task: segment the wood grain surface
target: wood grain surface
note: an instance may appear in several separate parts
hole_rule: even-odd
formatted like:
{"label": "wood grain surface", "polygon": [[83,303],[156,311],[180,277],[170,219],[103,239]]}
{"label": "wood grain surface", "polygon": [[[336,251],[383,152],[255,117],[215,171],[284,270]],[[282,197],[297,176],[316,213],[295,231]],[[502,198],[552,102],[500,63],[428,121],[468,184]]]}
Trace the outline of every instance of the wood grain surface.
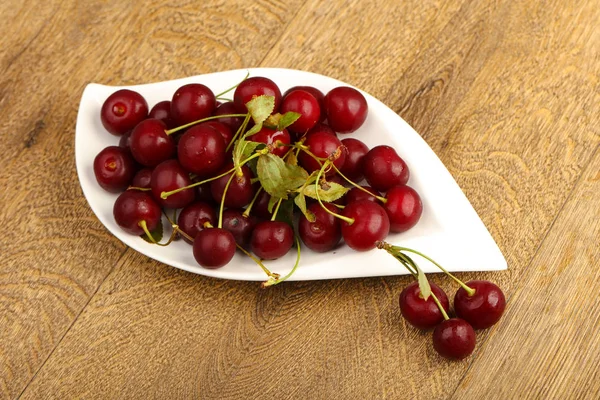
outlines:
{"label": "wood grain surface", "polygon": [[[0,245],[0,398],[107,398],[448,399],[477,398],[594,399],[600,397],[597,286],[600,282],[600,124],[600,1],[386,1],[167,1],[140,2],[7,0],[0,3],[0,163],[0,221],[5,228]],[[89,208],[80,189],[74,165],[74,129],[79,99],[86,83],[131,84],[164,80],[222,70],[257,66],[294,68],[328,75],[360,87],[386,103],[418,131],[450,170],[506,256],[510,268],[506,272],[461,274],[461,279],[482,278],[498,282],[508,297],[508,308],[500,324],[479,333],[475,354],[460,363],[442,360],[432,349],[430,335],[409,327],[398,312],[397,296],[410,279],[401,277],[290,283],[263,290],[255,283],[216,280],[187,273],[154,261],[127,248],[104,228]],[[451,283],[437,274],[431,279],[453,294]]]}

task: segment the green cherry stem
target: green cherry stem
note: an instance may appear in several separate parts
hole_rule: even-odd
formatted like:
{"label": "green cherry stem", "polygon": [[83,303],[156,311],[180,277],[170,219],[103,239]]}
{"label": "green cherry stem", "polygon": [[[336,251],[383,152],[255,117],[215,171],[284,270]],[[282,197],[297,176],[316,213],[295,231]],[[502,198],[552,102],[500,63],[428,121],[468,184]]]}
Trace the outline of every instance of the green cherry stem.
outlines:
{"label": "green cherry stem", "polygon": [[249,204],[244,211],[242,215],[247,218],[250,216],[250,213],[253,206],[257,200],[260,194],[263,190],[262,186],[260,186],[256,192],[252,200]]}
{"label": "green cherry stem", "polygon": [[283,199],[284,198],[279,198],[279,200],[278,200],[275,208],[272,215],[271,220],[271,221],[275,221],[278,212]]}
{"label": "green cherry stem", "polygon": [[265,288],[269,286],[277,285],[278,284],[286,280],[291,277],[296,270],[299,265],[300,260],[301,250],[300,244],[297,236],[295,236],[295,240],[297,248],[297,256],[295,264],[292,269],[288,274],[281,278],[275,279],[270,279],[267,281],[262,283],[261,287]]}
{"label": "green cherry stem", "polygon": [[260,266],[261,268],[267,275],[271,279],[277,280],[281,276],[277,273],[274,273],[269,270],[260,260],[255,257],[241,246],[240,245],[236,243],[237,248],[253,260],[256,264]]}
{"label": "green cherry stem", "polygon": [[315,187],[315,192],[317,200],[322,208],[328,213],[335,217],[340,219],[346,222],[351,226],[355,221],[354,219],[343,216],[332,211],[325,207],[321,200],[319,193],[319,184],[321,176],[324,170],[331,162],[324,162],[324,164],[319,171],[316,178]]}
{"label": "green cherry stem", "polygon": [[235,89],[239,86],[239,84],[246,80],[249,77],[250,73],[249,71],[248,71],[245,77],[240,82],[224,91],[216,95],[215,97],[218,98],[231,91]]}
{"label": "green cherry stem", "polygon": [[345,180],[353,186],[360,190],[373,196],[384,204],[388,202],[386,198],[382,196],[378,196],[372,193],[363,187],[354,182],[348,178],[332,163],[333,164],[331,164],[335,171]]}
{"label": "green cherry stem", "polygon": [[245,118],[241,126],[239,127],[234,136],[226,148],[226,152],[228,152],[233,144],[235,143],[240,136],[245,130],[248,124],[251,117],[249,113],[245,115]]}
{"label": "green cherry stem", "polygon": [[174,239],[177,233],[174,229],[169,239],[166,243],[160,243],[156,241],[148,229],[147,224],[145,220],[141,220],[137,225],[141,227],[145,233],[149,241],[150,241],[154,244],[161,246],[168,246]]}
{"label": "green cherry stem", "polygon": [[232,173],[230,178],[228,180],[224,189],[220,205],[219,216],[218,224],[218,228],[222,228],[222,224],[224,205],[225,200],[228,189],[233,179],[236,175],[237,174]]}
{"label": "green cherry stem", "polygon": [[147,191],[151,191],[151,188],[137,187],[133,186],[129,186],[126,190],[130,190]]}
{"label": "green cherry stem", "polygon": [[177,132],[192,126],[206,121],[223,118],[234,117],[244,117],[248,114],[228,114],[226,115],[221,115],[208,117],[201,119],[173,128],[169,130],[165,130],[166,135],[170,135]]}

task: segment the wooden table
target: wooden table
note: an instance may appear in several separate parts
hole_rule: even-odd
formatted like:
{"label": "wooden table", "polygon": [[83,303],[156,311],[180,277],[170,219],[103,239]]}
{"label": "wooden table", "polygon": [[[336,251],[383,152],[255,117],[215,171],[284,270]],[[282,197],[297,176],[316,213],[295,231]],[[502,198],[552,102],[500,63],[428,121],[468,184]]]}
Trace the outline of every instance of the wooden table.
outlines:
{"label": "wooden table", "polygon": [[[271,0],[179,2],[166,0],[147,2],[6,0],[0,3],[0,162],[0,220],[4,230],[0,243],[0,398],[197,398],[418,399],[598,398],[600,394],[599,366],[600,200],[600,1],[579,1],[326,1]],[[408,327],[397,309],[397,296],[410,279],[398,277],[290,283],[262,291],[256,283],[217,280],[187,273],[159,263],[123,246],[94,216],[80,190],[74,162],[74,129],[80,96],[86,83],[133,84],[160,81],[222,70],[257,66],[296,68],[335,77],[366,90],[395,110],[421,134],[454,176],[506,256],[510,267],[507,272],[460,274],[461,279],[484,278],[499,282],[508,297],[507,311],[499,324],[479,334],[475,354],[461,362],[446,362],[433,351],[429,335]],[[450,282],[435,275],[432,279],[453,294]]]}

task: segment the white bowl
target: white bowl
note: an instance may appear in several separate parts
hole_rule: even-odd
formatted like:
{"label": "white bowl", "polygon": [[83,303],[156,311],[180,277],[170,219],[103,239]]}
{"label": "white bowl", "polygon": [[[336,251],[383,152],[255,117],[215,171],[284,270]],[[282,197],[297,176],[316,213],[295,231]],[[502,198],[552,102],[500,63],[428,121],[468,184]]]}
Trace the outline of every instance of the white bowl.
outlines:
{"label": "white bowl", "polygon": [[[450,271],[482,271],[507,269],[507,263],[493,239],[467,199],[446,168],[424,140],[400,117],[376,98],[362,92],[368,101],[369,113],[366,122],[358,131],[340,137],[357,137],[371,148],[380,144],[391,145],[407,163],[411,173],[409,183],[421,196],[423,203],[423,215],[418,224],[407,232],[388,235],[388,242],[415,249],[427,254]],[[177,87],[190,83],[203,83],[218,93],[241,81],[248,72],[253,76],[265,76],[277,83],[282,91],[296,85],[311,85],[326,93],[334,87],[348,84],[325,76],[302,71],[271,68],[258,68],[247,70],[233,70],[150,84],[120,87],[89,84],[84,90],[79,109],[76,128],[76,164],[82,190],[92,210],[108,230],[128,246],[160,262],[194,273],[226,279],[265,281],[267,276],[253,261],[239,252],[229,264],[222,268],[214,270],[204,269],[195,262],[190,245],[180,240],[166,247],[153,245],[136,236],[124,232],[115,222],[112,213],[113,205],[117,195],[106,192],[97,184],[93,171],[93,159],[105,147],[118,144],[119,139],[105,131],[100,120],[100,109],[105,99],[116,90],[123,88],[133,89],[145,97],[150,107],[162,100],[170,100]],[[384,251],[375,249],[367,252],[357,252],[342,244],[330,253],[315,253],[303,247],[299,267],[289,280],[308,280],[398,275],[407,273],[403,266]],[[295,264],[296,251],[292,250],[284,258],[264,263],[274,272],[285,275]],[[425,272],[439,272],[436,267],[416,256],[415,259]]]}

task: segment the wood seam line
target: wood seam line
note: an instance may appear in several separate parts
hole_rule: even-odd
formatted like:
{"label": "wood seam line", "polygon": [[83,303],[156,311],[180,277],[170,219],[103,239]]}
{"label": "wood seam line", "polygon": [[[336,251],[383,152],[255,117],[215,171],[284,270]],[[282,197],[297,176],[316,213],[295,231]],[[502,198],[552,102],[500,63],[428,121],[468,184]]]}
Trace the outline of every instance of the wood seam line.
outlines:
{"label": "wood seam line", "polygon": [[112,274],[116,267],[125,256],[130,248],[126,247],[124,250],[100,283],[89,297],[87,301],[79,311],[74,319],[54,346],[45,359],[26,384],[16,399],[20,399],[30,385],[61,343],[68,333],[78,320],[81,315],[85,310],[109,276]]}
{"label": "wood seam line", "polygon": [[[599,154],[600,144],[598,144],[592,153],[589,159],[566,198],[553,219],[527,265],[523,269],[523,271],[527,271],[536,259],[543,245],[546,241],[556,222],[573,196],[575,192],[579,187],[584,177],[590,168],[597,154]],[[447,400],[453,399],[458,389],[466,377],[476,360],[478,353],[476,353],[462,376],[458,381],[454,390]],[[522,286],[524,280],[522,280],[515,288],[511,290],[510,294],[506,294],[507,305],[508,304],[513,294],[519,290]],[[489,328],[481,341],[479,348],[481,350],[488,339],[489,335]]]}

